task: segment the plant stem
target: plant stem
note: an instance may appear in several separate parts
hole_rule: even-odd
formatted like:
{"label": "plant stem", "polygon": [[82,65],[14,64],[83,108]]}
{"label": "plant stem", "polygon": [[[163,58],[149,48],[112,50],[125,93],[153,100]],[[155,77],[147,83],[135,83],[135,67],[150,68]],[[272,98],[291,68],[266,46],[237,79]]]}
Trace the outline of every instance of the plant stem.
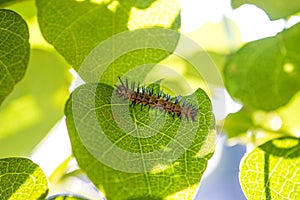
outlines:
{"label": "plant stem", "polygon": [[62,179],[62,177],[63,177],[70,166],[69,165],[70,161],[73,159],[73,155],[71,155],[65,159],[53,172],[49,177],[49,180],[50,184],[55,185],[58,181]]}

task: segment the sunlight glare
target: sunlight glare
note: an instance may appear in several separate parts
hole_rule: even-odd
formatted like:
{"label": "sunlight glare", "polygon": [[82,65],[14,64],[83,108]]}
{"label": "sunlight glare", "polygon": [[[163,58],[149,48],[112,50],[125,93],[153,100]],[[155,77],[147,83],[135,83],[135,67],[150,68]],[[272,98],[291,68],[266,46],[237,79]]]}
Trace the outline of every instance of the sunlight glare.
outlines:
{"label": "sunlight glare", "polygon": [[117,9],[120,3],[118,3],[120,2],[115,0],[111,2],[107,7],[110,11],[115,12],[116,12]]}
{"label": "sunlight glare", "polygon": [[288,62],[284,64],[283,69],[286,73],[290,73],[294,71],[294,65],[291,63]]}
{"label": "sunlight glare", "polygon": [[229,13],[231,9],[230,4],[230,0],[212,0],[208,1],[200,0],[179,0],[179,2],[181,6],[181,22],[182,20],[181,28],[181,32],[184,33],[190,32],[194,31],[204,24],[210,21],[211,22],[217,22],[222,20],[225,13]]}
{"label": "sunlight glare", "polygon": [[[150,172],[152,174],[160,173],[171,167],[170,165],[162,164],[158,164],[154,166],[153,167]],[[179,164],[176,162],[175,162],[173,165],[177,165]],[[177,163],[177,164],[174,164],[176,163]]]}
{"label": "sunlight glare", "polygon": [[91,3],[100,4],[104,3],[103,0],[90,0]]}
{"label": "sunlight glare", "polygon": [[282,126],[282,121],[280,117],[278,116],[274,116],[270,119],[269,124],[270,128],[275,131],[278,131]]}

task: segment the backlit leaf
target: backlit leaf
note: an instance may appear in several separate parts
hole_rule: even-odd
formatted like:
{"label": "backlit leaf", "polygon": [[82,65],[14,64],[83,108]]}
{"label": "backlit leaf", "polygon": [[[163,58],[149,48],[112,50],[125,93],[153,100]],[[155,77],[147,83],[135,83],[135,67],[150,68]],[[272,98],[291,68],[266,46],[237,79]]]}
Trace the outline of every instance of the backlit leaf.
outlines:
{"label": "backlit leaf", "polygon": [[180,26],[180,19],[179,15],[180,9],[178,2],[173,0],[160,0],[116,1],[91,1],[55,0],[51,1],[45,0],[36,1],[38,12],[38,19],[42,33],[46,40],[55,47],[74,68],[77,71],[82,62],[95,47],[113,35],[124,31],[135,30],[139,28],[156,27],[171,28],[177,30]]}
{"label": "backlit leaf", "polygon": [[0,48],[0,106],[3,101],[13,90],[16,83],[20,81],[23,77],[25,73],[29,59],[30,46],[29,43],[29,35],[27,25],[20,15],[10,10],[0,9],[0,39],[1,43]]}
{"label": "backlit leaf", "polygon": [[21,158],[14,157],[8,158],[0,159],[0,195],[1,199],[11,200],[20,199],[31,199],[29,200],[43,199],[47,196],[48,190],[48,184],[45,176],[43,172],[38,165],[34,163],[30,160],[26,158]]}
{"label": "backlit leaf", "polygon": [[67,125],[74,154],[80,166],[99,189],[104,192],[107,199],[180,199],[192,199],[208,162],[214,150],[214,121],[209,98],[200,88],[191,96],[182,98],[199,106],[200,111],[195,122],[185,119],[173,118],[168,115],[145,108],[141,111],[139,106],[129,108],[129,102],[115,96],[112,87],[101,83],[97,85],[92,83],[81,86],[74,91],[66,106]]}
{"label": "backlit leaf", "polygon": [[283,138],[272,140],[256,148],[251,152],[246,157],[241,164],[240,171],[240,180],[243,191],[247,198],[255,200],[258,199],[262,200],[281,199],[300,199],[300,151],[299,138],[292,138],[286,137]]}
{"label": "backlit leaf", "polygon": [[292,27],[283,31],[275,36],[248,43],[234,54],[229,60],[224,70],[224,75],[226,87],[231,96],[241,101],[244,105],[248,105],[257,109],[267,110],[267,111],[276,109],[288,103],[290,100],[300,88],[300,22]]}

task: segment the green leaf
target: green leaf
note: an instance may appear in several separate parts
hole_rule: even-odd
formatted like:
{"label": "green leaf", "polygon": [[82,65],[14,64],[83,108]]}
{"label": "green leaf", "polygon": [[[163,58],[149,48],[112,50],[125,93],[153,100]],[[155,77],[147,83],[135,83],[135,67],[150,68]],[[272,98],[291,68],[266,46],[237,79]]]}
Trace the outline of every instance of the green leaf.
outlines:
{"label": "green leaf", "polygon": [[15,3],[14,1],[6,6],[6,9],[8,9],[12,10],[16,12],[23,17],[24,20],[28,23],[28,27],[30,32],[30,41],[31,48],[36,45],[31,42],[34,41],[35,41],[37,36],[37,31],[39,35],[39,38],[42,37],[40,32],[37,28],[33,30],[33,26],[38,26],[37,23],[36,17],[37,13],[37,10],[35,6],[35,1],[29,0],[15,0]]}
{"label": "green leaf", "polygon": [[[78,73],[86,82],[100,82],[112,85],[117,81],[117,77],[125,75],[128,78],[134,78],[136,82],[141,81],[145,78],[155,65],[172,53],[176,47],[180,34],[176,31],[168,29],[156,28],[150,28],[146,29],[140,29],[133,31],[127,31],[113,36],[103,42],[95,48],[93,50],[83,62]],[[117,44],[118,48],[114,48]],[[108,49],[110,53],[107,53]]]}
{"label": "green leaf", "polygon": [[300,93],[299,91],[287,105],[283,107],[278,110],[278,116],[279,114],[281,121],[282,119],[282,129],[291,134],[295,135],[295,136],[300,133],[300,123],[299,125],[300,114],[299,110],[300,106]]}
{"label": "green leaf", "polygon": [[184,120],[177,117],[173,118],[168,115],[145,108],[141,111],[139,106],[129,107],[129,102],[116,96],[112,87],[103,83],[96,84],[90,83],[79,87],[72,94],[65,108],[67,125],[74,154],[80,166],[99,189],[106,194],[107,199],[180,199],[192,199],[208,162],[214,150],[214,119],[209,98],[203,90],[199,89],[191,96],[181,97],[201,109],[195,122]]}
{"label": "green leaf", "polygon": [[299,1],[291,0],[275,0],[277,1],[270,0],[266,0],[262,1],[258,0],[232,0],[231,4],[233,8],[237,8],[242,5],[245,4],[253,4],[259,7],[265,11],[269,16],[271,20],[276,20],[282,18],[286,18],[300,11],[300,3]]}
{"label": "green leaf", "polygon": [[0,157],[15,156],[28,156],[45,135],[51,130],[57,121],[63,117],[64,104],[69,95],[68,89],[72,80],[71,75],[69,72],[69,67],[59,54],[53,51],[49,51],[38,49],[32,49],[30,59],[29,66],[23,80],[16,87],[10,96],[5,100],[0,108]]}
{"label": "green leaf", "polygon": [[[82,1],[64,0],[66,1],[55,0],[50,2],[47,0],[38,0],[36,4],[38,11],[38,20],[43,35],[48,42],[53,45],[60,54],[77,70],[81,64],[91,51],[99,44],[115,34],[130,30],[135,30],[140,28],[155,27],[171,28],[177,30],[180,26],[180,7],[177,1],[169,0],[161,0],[115,1],[102,1],[97,3],[97,1]],[[105,55],[109,54],[106,50]]]}
{"label": "green leaf", "polygon": [[251,106],[257,109],[268,110],[266,111],[273,110],[288,103],[291,98],[300,88],[300,45],[300,22],[294,26],[281,32],[275,36],[248,43],[234,54],[229,60],[224,69],[224,75],[226,87],[231,96],[240,100],[243,104]]}
{"label": "green leaf", "polygon": [[204,49],[209,51],[223,54],[227,54],[240,47],[243,42],[242,40],[241,33],[237,24],[231,19],[225,16],[224,16],[221,21],[217,22],[208,22],[203,25],[196,30],[192,32],[185,34],[194,41],[201,45]]}
{"label": "green leaf", "polygon": [[255,125],[253,120],[252,119],[252,113],[248,110],[244,108],[239,111],[235,113],[232,113],[227,116],[224,124],[224,128],[225,132],[229,139],[230,138],[236,137],[238,136],[247,133],[247,131],[251,129]]}
{"label": "green leaf", "polygon": [[20,2],[20,0],[1,0],[0,4],[0,8],[14,3]]}
{"label": "green leaf", "polygon": [[13,200],[16,199],[33,199],[31,200],[39,199],[43,199],[47,196],[48,190],[48,186],[46,178],[43,172],[38,165],[34,163],[30,160],[26,158],[21,158],[14,157],[8,158],[0,159],[0,195],[1,199]]}
{"label": "green leaf", "polygon": [[29,35],[27,25],[20,15],[12,11],[8,10],[0,9],[0,39],[1,43],[0,48],[0,106],[3,101],[13,90],[16,83],[20,81],[23,77],[25,73],[29,59],[30,46],[29,43]]}
{"label": "green leaf", "polygon": [[240,167],[240,180],[243,191],[247,198],[255,200],[258,199],[262,200],[265,199],[299,199],[300,197],[300,146],[300,142],[299,138],[284,137],[284,138],[276,139],[268,142],[256,148],[246,156]]}

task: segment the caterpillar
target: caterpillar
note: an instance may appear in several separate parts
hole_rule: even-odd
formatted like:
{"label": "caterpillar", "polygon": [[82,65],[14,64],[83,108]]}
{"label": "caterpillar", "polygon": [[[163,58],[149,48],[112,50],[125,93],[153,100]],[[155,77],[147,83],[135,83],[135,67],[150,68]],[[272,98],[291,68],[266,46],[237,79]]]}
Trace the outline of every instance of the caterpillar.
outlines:
{"label": "caterpillar", "polygon": [[167,94],[164,98],[162,90],[155,94],[154,92],[154,88],[148,88],[144,86],[140,87],[139,83],[135,91],[135,82],[132,82],[130,88],[127,78],[124,85],[124,83],[119,76],[120,85],[115,85],[116,89],[116,94],[117,96],[130,101],[130,106],[134,106],[141,103],[141,109],[148,105],[150,110],[151,107],[157,109],[162,112],[164,111],[169,114],[174,118],[176,116],[181,119],[185,117],[188,121],[190,117],[194,122],[199,110],[191,105],[186,103],[185,100],[181,105],[179,102],[179,96],[177,96],[173,102],[171,96]]}

